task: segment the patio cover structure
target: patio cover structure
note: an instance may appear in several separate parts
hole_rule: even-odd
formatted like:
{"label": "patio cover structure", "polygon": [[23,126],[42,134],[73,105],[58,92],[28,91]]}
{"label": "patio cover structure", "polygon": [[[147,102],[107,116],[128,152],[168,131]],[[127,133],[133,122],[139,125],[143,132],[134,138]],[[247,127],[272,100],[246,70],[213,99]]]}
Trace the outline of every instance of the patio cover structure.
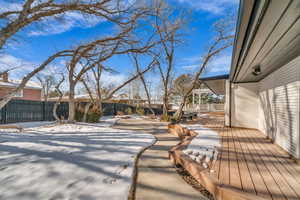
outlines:
{"label": "patio cover structure", "polygon": [[199,79],[201,83],[205,84],[214,94],[219,95],[224,95],[226,94],[226,90],[225,85],[227,79],[228,81],[229,75],[230,74],[225,74],[223,75],[219,75],[215,76],[205,77]]}

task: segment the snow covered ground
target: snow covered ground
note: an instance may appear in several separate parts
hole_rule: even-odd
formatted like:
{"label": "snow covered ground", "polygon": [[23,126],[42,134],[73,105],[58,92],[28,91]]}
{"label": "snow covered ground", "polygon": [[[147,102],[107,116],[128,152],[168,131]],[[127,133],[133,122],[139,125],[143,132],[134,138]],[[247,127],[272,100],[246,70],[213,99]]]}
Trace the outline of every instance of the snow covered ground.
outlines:
{"label": "snow covered ground", "polygon": [[123,200],[127,199],[129,190],[132,182],[132,177],[136,155],[144,148],[154,143],[155,139],[152,135],[137,132],[120,130],[104,126],[102,122],[97,124],[77,124],[49,125],[41,127],[34,127],[26,126],[23,133],[19,133],[8,130],[1,130],[0,135],[0,200],[61,200]]}

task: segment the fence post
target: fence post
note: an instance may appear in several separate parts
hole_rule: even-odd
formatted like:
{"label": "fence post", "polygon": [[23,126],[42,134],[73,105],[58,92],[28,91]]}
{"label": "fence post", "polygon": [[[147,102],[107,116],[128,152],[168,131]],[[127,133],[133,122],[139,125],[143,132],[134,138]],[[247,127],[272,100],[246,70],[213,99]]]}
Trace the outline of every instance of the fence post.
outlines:
{"label": "fence post", "polygon": [[117,115],[117,111],[116,106],[117,106],[116,103],[113,103],[114,116],[115,115]]}
{"label": "fence post", "polygon": [[1,109],[1,113],[2,117],[1,115],[2,120],[1,118],[1,123],[6,124],[7,120],[7,106],[6,105]]}
{"label": "fence post", "polygon": [[45,109],[45,102],[44,101],[40,103],[42,103],[42,121],[45,121],[46,116],[44,115],[46,114]]}

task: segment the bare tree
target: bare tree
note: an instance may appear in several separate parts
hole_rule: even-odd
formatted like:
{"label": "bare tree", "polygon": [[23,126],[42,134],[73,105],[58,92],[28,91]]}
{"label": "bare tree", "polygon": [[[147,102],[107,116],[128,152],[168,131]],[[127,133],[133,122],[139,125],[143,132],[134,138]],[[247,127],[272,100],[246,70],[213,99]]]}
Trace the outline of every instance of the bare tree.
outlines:
{"label": "bare tree", "polygon": [[131,82],[137,79],[141,76],[142,76],[153,68],[154,62],[151,62],[144,70],[140,69],[139,73],[137,73],[122,83],[113,87],[108,90],[101,83],[101,79],[103,71],[107,71],[110,72],[113,70],[110,68],[105,67],[101,64],[97,65],[96,67],[92,68],[93,80],[89,79],[87,75],[83,78],[81,80],[86,90],[87,91],[91,101],[86,104],[84,114],[83,121],[86,121],[87,117],[87,113],[92,104],[97,106],[97,110],[100,117],[103,115],[102,104],[104,101],[108,101],[112,98],[114,94],[123,88]]}
{"label": "bare tree", "polygon": [[[69,77],[69,121],[74,121],[75,111],[75,98],[74,100],[75,93],[75,89],[76,85],[81,79],[84,74],[91,69],[108,59],[117,54],[125,54],[129,52],[138,52],[143,53],[152,46],[148,46],[135,49],[128,48],[126,49],[120,48],[122,45],[122,41],[118,40],[123,38],[115,37],[117,38],[109,40],[105,39],[100,43],[96,45],[96,47],[92,46],[95,44],[87,45],[87,49],[79,50],[75,50],[75,53],[67,67],[68,67]],[[100,52],[94,53],[95,48],[99,48],[100,45]],[[93,53],[90,55],[91,50]]]}
{"label": "bare tree", "polygon": [[[180,35],[180,31],[184,25],[184,21],[183,15],[179,15],[174,19],[175,14],[175,10],[171,9],[164,1],[159,1],[155,1],[155,19],[153,25],[154,29],[159,37],[163,54],[162,56],[162,62],[158,62],[158,67],[161,78],[163,85],[164,94],[163,97],[163,118],[166,119],[168,118],[168,113],[169,95],[171,80],[171,74],[174,68],[174,57],[175,49],[178,43],[182,42]],[[166,63],[165,68],[162,64]],[[155,53],[157,57],[160,52],[159,53]]]}
{"label": "bare tree", "polygon": [[[151,99],[148,87],[147,86],[144,76],[141,72],[141,69],[140,64],[138,60],[138,55],[136,53],[132,53],[131,55],[133,59],[137,74],[139,75],[139,79],[140,79],[143,85],[147,98],[148,103],[148,107],[152,114],[155,115],[155,113],[153,109],[152,108],[151,103]],[[154,58],[148,65],[149,66],[156,64],[156,60],[158,59]]]}
{"label": "bare tree", "polygon": [[51,90],[55,85],[56,83],[55,76],[50,74],[51,75],[40,75],[36,76],[36,77],[40,83],[41,87],[42,85],[42,91],[43,99],[46,103],[48,100],[49,94]]}
{"label": "bare tree", "polygon": [[78,82],[86,72],[115,55],[122,54],[126,54],[131,52],[136,53],[145,53],[158,44],[161,41],[155,41],[150,34],[148,39],[144,39],[142,40],[134,35],[134,31],[135,31],[138,25],[138,20],[145,18],[145,9],[142,7],[139,13],[133,13],[131,23],[128,23],[125,27],[124,25],[120,26],[120,29],[118,34],[114,36],[108,36],[98,40],[93,41],[85,45],[83,45],[74,50],[74,53],[67,67],[69,72],[69,121],[74,121],[75,111],[75,105],[74,101],[75,89],[76,85]]}
{"label": "bare tree", "polygon": [[[34,0],[26,0],[21,11],[9,11],[0,14],[0,19],[7,18],[8,22],[0,31],[0,48],[4,45],[8,38],[24,27],[47,16],[63,13],[68,11],[77,10],[84,13],[93,14],[108,20],[118,25],[121,30],[117,36],[113,37],[106,37],[103,39],[95,40],[86,44],[81,45],[73,50],[66,50],[58,52],[48,58],[39,66],[25,76],[22,80],[18,87],[0,101],[0,109],[13,98],[14,94],[22,90],[30,79],[52,62],[58,58],[63,57],[70,56],[74,59],[71,59],[70,65],[76,65],[82,62],[82,58],[89,58],[89,61],[84,63],[84,65],[95,65],[96,62],[100,62],[106,60],[116,54],[126,53],[130,51],[136,51],[133,49],[122,49],[124,43],[138,43],[138,40],[129,40],[128,37],[132,31],[136,28],[137,21],[147,15],[149,10],[148,8],[142,6],[131,9],[119,10],[120,5],[125,5],[116,0],[102,0],[94,4],[85,4],[80,1],[73,0],[66,4],[61,3],[57,3],[53,0],[44,1]],[[72,92],[73,89],[80,78],[91,66],[80,71],[78,78],[71,82],[70,88]],[[69,80],[74,77],[71,66]],[[72,101],[74,94],[71,93],[71,108],[74,108]],[[71,112],[70,118],[74,118],[74,116]],[[146,45],[148,49],[152,45]],[[50,13],[46,12],[49,8]],[[142,51],[143,47],[138,50]],[[51,10],[52,7],[55,11]],[[60,11],[56,11],[57,8]],[[146,49],[144,45],[144,50]]]}
{"label": "bare tree", "polygon": [[[67,1],[53,0],[25,0],[23,4],[20,3],[20,7],[13,10],[8,10],[0,13],[1,26],[0,33],[0,48],[1,50],[8,40],[22,29],[29,25],[50,17],[54,17],[62,22],[63,22],[64,15],[68,12],[79,12],[79,13],[106,19],[106,20],[123,24],[127,23],[126,19],[126,15],[128,11],[132,7],[125,4],[120,0],[108,0],[86,1],[71,0]],[[120,19],[120,14],[124,14]]]}
{"label": "bare tree", "polygon": [[62,120],[58,117],[57,113],[57,109],[61,102],[63,95],[63,93],[60,88],[62,84],[65,80],[65,78],[63,74],[61,74],[61,78],[57,83],[55,86],[55,90],[56,90],[59,96],[57,97],[59,97],[57,101],[55,103],[53,107],[53,115],[56,120],[58,121]]}
{"label": "bare tree", "polygon": [[175,79],[173,86],[173,93],[180,96],[180,97],[184,97],[184,96],[189,89],[190,89],[192,81],[193,81],[193,77],[191,75],[187,74],[183,74],[179,76]]}
{"label": "bare tree", "polygon": [[188,97],[199,82],[200,75],[202,74],[208,65],[211,60],[224,50],[233,45],[234,34],[232,33],[234,24],[232,19],[222,19],[217,22],[213,26],[216,33],[216,35],[212,42],[207,51],[202,58],[201,64],[200,65],[194,76],[190,86],[186,91],[183,96],[182,101],[180,105],[178,110],[176,111],[175,116],[176,120],[179,121],[182,117],[183,112],[182,111],[185,104],[188,98]]}

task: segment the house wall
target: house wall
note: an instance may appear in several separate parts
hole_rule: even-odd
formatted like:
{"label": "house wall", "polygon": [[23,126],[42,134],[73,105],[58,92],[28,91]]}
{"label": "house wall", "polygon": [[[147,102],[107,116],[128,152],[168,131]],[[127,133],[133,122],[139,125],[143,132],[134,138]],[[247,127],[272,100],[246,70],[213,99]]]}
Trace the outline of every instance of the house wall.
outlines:
{"label": "house wall", "polygon": [[[299,133],[300,127],[299,123],[300,113],[300,56],[290,62],[272,73],[259,82],[253,83],[244,83],[232,84],[231,89],[231,125],[237,127],[254,128],[260,130],[296,158],[300,158],[300,138]],[[229,125],[229,119],[230,109],[226,109],[229,105],[229,101],[227,99],[225,109],[226,114],[225,121],[226,125]],[[226,92],[229,97],[229,86]]]}
{"label": "house wall", "polygon": [[[33,89],[23,89],[23,97],[16,97],[15,99],[32,100],[40,101],[41,99],[41,90]],[[0,87],[0,98],[5,96],[14,89],[12,88]]]}
{"label": "house wall", "polygon": [[225,122],[225,125],[228,126],[230,125],[230,81],[228,80],[226,80],[225,85],[225,92],[226,90],[225,98],[224,111],[225,117],[224,115],[225,120],[224,118]]}
{"label": "house wall", "polygon": [[274,72],[259,82],[259,90],[258,88],[260,104],[259,103],[260,110],[260,118],[258,128],[260,130],[273,139],[273,141],[281,146],[291,154],[298,158],[300,158],[299,118],[300,114],[299,110],[300,98],[300,55],[298,57]]}
{"label": "house wall", "polygon": [[256,83],[241,83],[237,84],[232,84],[231,87],[231,95],[232,93],[231,102],[231,125],[236,127],[257,128],[258,128],[259,106],[258,108],[259,103],[258,92],[258,84]]}

